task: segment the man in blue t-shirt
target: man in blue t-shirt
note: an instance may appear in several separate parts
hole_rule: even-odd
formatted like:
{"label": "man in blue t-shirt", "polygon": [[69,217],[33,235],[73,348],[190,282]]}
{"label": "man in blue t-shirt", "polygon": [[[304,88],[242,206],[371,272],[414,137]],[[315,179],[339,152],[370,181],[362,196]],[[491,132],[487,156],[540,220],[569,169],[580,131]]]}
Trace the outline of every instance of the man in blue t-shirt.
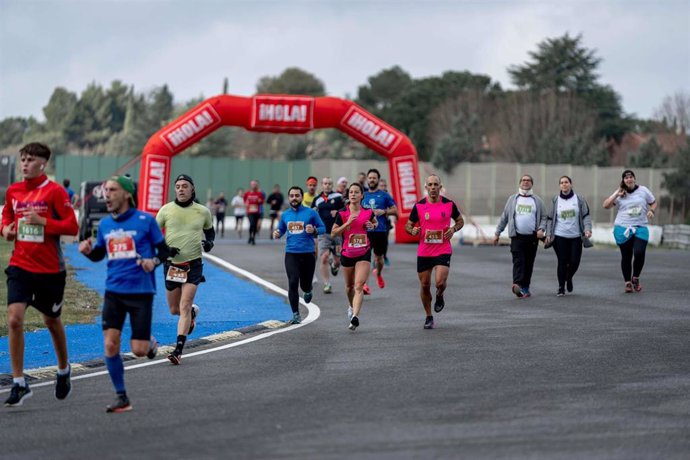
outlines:
{"label": "man in blue t-shirt", "polygon": [[378,287],[385,288],[385,282],[382,276],[382,272],[384,264],[384,257],[387,251],[388,243],[387,222],[388,216],[397,216],[397,209],[396,204],[391,195],[384,191],[379,189],[380,174],[377,169],[370,169],[367,174],[367,183],[369,191],[365,192],[362,207],[372,209],[377,218],[378,224],[376,228],[368,232],[368,236],[375,256],[375,267],[372,273],[376,276]]}
{"label": "man in blue t-shirt", "polygon": [[151,333],[153,297],[156,291],[154,269],[169,257],[170,253],[158,224],[153,217],[134,208],[134,185],[130,177],[118,176],[107,180],[104,189],[107,209],[111,214],[100,221],[95,244],[89,239],[82,241],[79,247],[80,252],[93,261],[99,261],[108,256],[106,285],[102,315],[102,326],[104,331],[105,363],[117,395],[115,403],[107,407],[107,413],[117,413],[132,410],[125,388],[123,359],[120,354],[121,332],[128,313],[132,327],[131,350],[137,356],[147,356],[152,360],[157,354],[157,344]]}
{"label": "man in blue t-shirt", "polygon": [[312,282],[314,274],[316,261],[315,250],[315,238],[325,232],[325,225],[315,210],[302,205],[304,192],[299,186],[292,186],[288,192],[288,198],[289,208],[282,213],[277,229],[273,233],[274,239],[279,239],[282,235],[287,233],[285,255],[285,266],[288,279],[288,296],[293,315],[292,324],[298,324],[302,321],[299,311],[299,286],[304,293],[304,302],[310,303],[313,295],[312,290]]}

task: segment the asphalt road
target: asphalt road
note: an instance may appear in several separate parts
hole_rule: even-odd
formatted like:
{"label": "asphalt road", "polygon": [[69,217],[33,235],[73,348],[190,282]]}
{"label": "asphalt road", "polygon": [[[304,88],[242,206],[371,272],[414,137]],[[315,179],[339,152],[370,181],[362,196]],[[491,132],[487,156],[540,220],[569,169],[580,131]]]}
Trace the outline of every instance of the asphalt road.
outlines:
{"label": "asphalt road", "polygon": [[[511,265],[508,247],[455,248],[445,310],[437,316],[436,330],[422,330],[424,315],[419,301],[414,246],[391,246],[392,267],[384,272],[388,286],[365,299],[360,328],[354,333],[347,330],[346,303],[340,276],[334,283],[334,294],[325,295],[318,284],[314,299],[322,315],[311,324],[225,350],[186,358],[178,368],[165,363],[127,371],[126,380],[134,411],[123,414],[106,414],[104,409],[114,395],[107,375],[74,381],[74,393],[66,402],[55,401],[50,387],[34,387],[34,397],[20,408],[0,408],[0,458],[29,458],[305,458],[316,459],[421,458],[690,458],[690,252],[649,250],[642,278],[643,293],[624,294],[617,249],[586,249],[572,296],[556,298],[555,256],[551,250],[538,252],[531,299],[517,299],[510,293]],[[213,253],[285,288],[282,245],[260,240],[256,247],[226,240],[218,244]]]}

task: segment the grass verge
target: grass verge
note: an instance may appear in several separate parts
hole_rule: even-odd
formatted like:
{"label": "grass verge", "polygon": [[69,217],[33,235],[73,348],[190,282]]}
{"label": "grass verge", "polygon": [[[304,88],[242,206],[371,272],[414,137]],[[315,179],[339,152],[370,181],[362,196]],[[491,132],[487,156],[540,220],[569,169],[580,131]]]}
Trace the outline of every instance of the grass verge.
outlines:
{"label": "grass verge", "polygon": [[[93,323],[100,310],[102,303],[102,298],[97,292],[86,287],[75,278],[75,269],[67,264],[67,279],[64,297],[65,301],[61,317],[64,325]],[[7,291],[6,276],[3,270],[7,267],[13,244],[0,238],[0,265],[2,272],[0,282],[0,336],[7,336]],[[28,308],[25,319],[25,331],[32,331],[45,327],[41,315],[35,308]]]}

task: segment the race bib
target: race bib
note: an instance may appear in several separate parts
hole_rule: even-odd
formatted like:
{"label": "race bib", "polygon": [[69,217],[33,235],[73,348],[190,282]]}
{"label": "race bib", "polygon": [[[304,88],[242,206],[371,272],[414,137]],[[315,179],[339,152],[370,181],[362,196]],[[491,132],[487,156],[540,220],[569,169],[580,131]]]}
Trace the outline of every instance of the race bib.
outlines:
{"label": "race bib", "polygon": [[247,212],[250,213],[256,213],[260,210],[259,209],[258,205],[254,204],[249,204],[247,207]]}
{"label": "race bib", "polygon": [[305,227],[304,222],[300,221],[292,221],[287,223],[287,227],[289,235],[290,234],[300,234],[304,232],[305,231]]}
{"label": "race bib", "polygon": [[532,205],[518,204],[516,209],[516,213],[522,215],[528,215],[532,213]]}
{"label": "race bib", "polygon": [[642,207],[640,206],[634,206],[629,209],[628,214],[631,217],[639,217],[642,213]]}
{"label": "race bib", "polygon": [[424,237],[424,242],[428,244],[443,244],[443,230],[426,230]]}
{"label": "race bib", "polygon": [[188,269],[183,268],[170,265],[167,271],[166,276],[166,281],[169,281],[179,283],[186,283],[187,277]]}
{"label": "race bib", "polygon": [[27,222],[25,218],[21,218],[18,220],[17,237],[18,241],[27,242],[40,243],[44,243],[44,226],[37,224],[31,224]]}
{"label": "race bib", "polygon": [[108,238],[107,245],[108,260],[114,260],[136,258],[137,256],[134,240],[132,236],[125,234],[124,235],[115,237]]}
{"label": "race bib", "polygon": [[575,218],[576,213],[574,209],[567,209],[569,210],[565,210],[561,211],[560,216],[561,220],[566,220],[570,219]]}
{"label": "race bib", "polygon": [[368,243],[367,236],[366,234],[352,234],[349,236],[348,243],[349,247],[354,248],[359,248],[366,247]]}

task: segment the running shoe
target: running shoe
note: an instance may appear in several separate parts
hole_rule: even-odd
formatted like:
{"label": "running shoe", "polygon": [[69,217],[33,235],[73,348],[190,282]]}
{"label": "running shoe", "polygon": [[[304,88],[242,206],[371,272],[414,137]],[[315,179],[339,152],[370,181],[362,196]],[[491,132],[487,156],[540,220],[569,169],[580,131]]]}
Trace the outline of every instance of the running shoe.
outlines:
{"label": "running shoe", "polygon": [[530,294],[529,288],[521,288],[521,290],[522,296],[520,297],[526,298],[531,297],[531,292]]}
{"label": "running shoe", "polygon": [[313,297],[313,292],[311,291],[309,292],[305,292],[303,297],[306,304],[307,302],[307,304],[311,303],[311,301]]}
{"label": "running shoe", "polygon": [[638,277],[632,277],[632,282],[631,280],[632,286],[635,292],[640,292],[642,289],[640,282]]}
{"label": "running shoe", "polygon": [[365,295],[369,295],[371,294],[371,290],[369,286],[366,284],[364,284],[363,287],[363,294]]}
{"label": "running shoe", "polygon": [[347,309],[348,315],[348,320],[351,320],[353,316],[353,311],[352,306],[348,306],[348,311]]}
{"label": "running shoe", "polygon": [[445,303],[443,295],[437,295],[435,300],[434,309],[435,312],[441,312],[445,306]]}
{"label": "running shoe", "polygon": [[573,288],[573,283],[572,278],[568,278],[570,279],[567,279],[566,288],[567,288],[567,292],[573,292],[574,286]]}
{"label": "running shoe", "polygon": [[516,296],[520,298],[524,296],[523,295],[522,288],[517,284],[513,284],[512,287],[512,291]]}
{"label": "running shoe", "polygon": [[357,316],[352,316],[348,328],[353,331],[359,326],[359,320]]}
{"label": "running shoe", "polygon": [[64,400],[70,395],[72,387],[71,386],[71,366],[69,366],[68,373],[63,375],[58,373],[56,377],[55,393],[55,397],[59,400]]}
{"label": "running shoe", "polygon": [[328,294],[332,293],[332,287],[330,283],[326,283],[324,286],[323,291],[324,293]]}
{"label": "running shoe", "polygon": [[556,297],[564,297],[565,295],[565,289],[563,287],[559,287],[556,295],[558,296]]}
{"label": "running shoe", "polygon": [[435,326],[433,316],[427,316],[425,320],[424,327],[424,329],[433,329]]}
{"label": "running shoe", "polygon": [[332,276],[337,276],[340,266],[336,266],[334,262],[331,262],[330,267],[330,269]]}
{"label": "running shoe", "polygon": [[376,278],[377,283],[378,287],[382,289],[385,288],[385,282],[384,278],[380,275],[377,275]]}
{"label": "running shoe", "polygon": [[632,293],[633,291],[633,287],[631,282],[626,282],[625,285],[625,292],[628,293]]}
{"label": "running shoe", "polygon": [[290,322],[292,324],[300,324],[302,320],[299,312],[295,312],[294,314],[293,312],[293,317]]}
{"label": "running shoe", "polygon": [[30,398],[34,395],[28,384],[26,386],[22,386],[15,382],[11,388],[10,395],[5,402],[5,407],[10,407],[21,406],[25,400]]}
{"label": "running shoe", "polygon": [[149,359],[153,359],[157,356],[158,350],[158,343],[154,336],[151,336],[149,343],[149,349],[147,353],[147,358]]}
{"label": "running shoe", "polygon": [[182,354],[181,352],[177,350],[173,350],[168,356],[169,361],[174,365],[180,365],[181,363],[181,358]]}
{"label": "running shoe", "polygon": [[200,307],[196,304],[192,304],[191,311],[191,320],[189,329],[187,335],[191,335],[191,334],[195,328],[196,324],[196,318],[200,312]]}
{"label": "running shoe", "polygon": [[107,406],[106,413],[118,413],[130,411],[133,409],[128,398],[125,394],[118,394],[113,404]]}

